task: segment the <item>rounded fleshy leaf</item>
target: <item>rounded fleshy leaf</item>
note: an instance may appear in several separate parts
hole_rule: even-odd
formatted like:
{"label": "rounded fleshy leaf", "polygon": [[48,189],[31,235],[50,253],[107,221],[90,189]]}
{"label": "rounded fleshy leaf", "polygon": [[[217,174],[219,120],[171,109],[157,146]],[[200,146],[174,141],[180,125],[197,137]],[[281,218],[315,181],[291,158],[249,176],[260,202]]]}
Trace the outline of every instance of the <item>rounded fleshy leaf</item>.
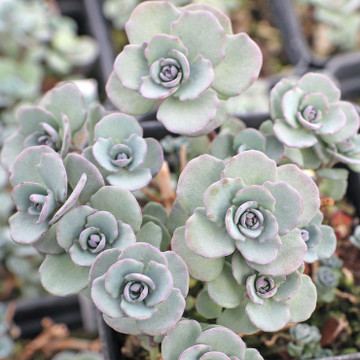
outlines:
{"label": "rounded fleshy leaf", "polygon": [[209,296],[206,289],[202,289],[198,294],[195,306],[197,311],[204,317],[207,319],[214,319],[218,317],[221,313],[222,309],[222,307],[214,303],[210,297]]}
{"label": "rounded fleshy leaf", "polygon": [[299,290],[301,283],[301,274],[297,271],[287,276],[286,275],[286,279],[285,283],[281,284],[272,299],[276,302],[282,302],[287,301],[293,297]]}
{"label": "rounded fleshy leaf", "polygon": [[230,179],[232,178],[223,178],[208,187],[204,194],[203,199],[208,219],[215,223],[219,226],[223,226],[225,221],[226,211],[232,206],[232,202],[237,192],[245,187],[242,179],[238,178]]}
{"label": "rounded fleshy leaf", "polygon": [[139,90],[141,85],[141,78],[149,74],[149,66],[145,57],[144,52],[146,45],[147,44],[137,45],[130,44],[125,46],[123,50],[117,57],[114,64],[114,70],[118,78],[124,87],[130,90]]}
{"label": "rounded fleshy leaf", "polygon": [[219,316],[217,320],[217,324],[225,326],[235,332],[241,334],[252,334],[260,330],[256,327],[255,327],[249,318],[245,311],[245,308],[248,302],[248,301],[244,300],[239,306],[233,309],[225,309],[223,313]]}
{"label": "rounded fleshy leaf", "polygon": [[65,202],[66,197],[67,193],[68,179],[64,164],[59,155],[55,153],[45,154],[40,157],[40,163],[36,166],[46,186],[54,195],[56,200],[62,203]]}
{"label": "rounded fleshy leaf", "polygon": [[94,139],[103,138],[111,138],[115,144],[120,144],[132,134],[136,134],[139,136],[143,136],[143,131],[141,127],[135,118],[126,114],[120,113],[113,113],[104,117],[96,124],[94,132]]}
{"label": "rounded fleshy leaf", "polygon": [[236,358],[240,359],[244,357],[245,351],[246,346],[243,340],[236,334],[228,329],[224,327],[216,327],[205,331],[195,340],[199,344],[203,344],[211,346],[212,350],[223,353],[230,357],[231,356],[238,357]]}
{"label": "rounded fleshy leaf", "polygon": [[218,305],[227,308],[234,308],[239,306],[245,293],[245,287],[238,285],[232,274],[230,265],[226,263],[221,274],[216,278],[208,283],[208,293],[211,299]]}
{"label": "rounded fleshy leaf", "polygon": [[141,86],[139,90],[139,93],[145,98],[151,100],[157,100],[155,101],[163,100],[169,97],[176,91],[178,87],[177,86],[171,87],[167,87],[163,86],[160,84],[155,83],[151,76],[144,76],[142,79]]}
{"label": "rounded fleshy leaf", "polygon": [[297,129],[292,128],[281,120],[276,119],[274,123],[274,132],[276,136],[281,142],[287,146],[291,147],[302,148],[307,148],[316,144],[318,141],[316,136],[310,132],[303,128],[295,128]]}
{"label": "rounded fleshy leaf", "polygon": [[86,118],[86,110],[85,101],[78,87],[73,83],[68,82],[59,85],[44,95],[39,104],[39,106],[43,107],[54,115],[60,125],[62,121],[62,114],[65,114],[69,120],[71,131],[75,132],[83,126]]}
{"label": "rounded fleshy leaf", "polygon": [[[180,16],[178,20],[171,24],[171,34],[179,38],[187,48],[188,52],[187,57],[190,63],[200,54],[206,59],[210,60],[213,67],[217,66],[225,57],[225,32],[215,15],[207,11],[198,10],[200,11],[186,11]],[[198,35],[194,38],[194,32]]]}
{"label": "rounded fleshy leaf", "polygon": [[246,285],[247,278],[254,273],[254,270],[249,267],[246,262],[242,255],[238,252],[237,252],[233,255],[231,263],[232,267],[232,272],[235,279],[238,283],[240,285]]}
{"label": "rounded fleshy leaf", "polygon": [[74,240],[78,239],[81,232],[84,228],[86,224],[86,218],[90,215],[97,211],[88,206],[80,206],[71,210],[62,217],[59,221],[57,225],[56,230],[57,240],[60,246],[68,251],[73,244]]}
{"label": "rounded fleshy leaf", "polygon": [[124,189],[117,187],[109,186],[105,186],[96,192],[91,198],[90,203],[92,207],[98,210],[108,211],[114,215],[116,219],[128,224],[132,227],[135,232],[139,231],[142,220],[141,211],[139,204],[133,195],[128,191]]}
{"label": "rounded fleshy leaf", "polygon": [[242,255],[247,261],[261,265],[266,265],[271,263],[275,260],[279,253],[279,249],[281,248],[282,242],[280,236],[275,236],[275,237],[266,241],[261,242],[256,239],[248,239],[244,242],[236,241],[235,245]]}
{"label": "rounded fleshy leaf", "polygon": [[48,231],[49,227],[48,222],[38,223],[38,217],[29,215],[27,212],[17,212],[9,218],[10,231],[12,239],[17,243],[22,244],[32,244],[41,238]]}
{"label": "rounded fleshy leaf", "polygon": [[276,181],[276,163],[272,160],[262,153],[254,150],[250,150],[235,156],[227,163],[223,172],[222,173],[222,177],[237,178],[238,177],[242,179],[246,185],[262,185],[266,181]]}
{"label": "rounded fleshy leaf", "polygon": [[136,320],[141,321],[147,320],[151,318],[156,314],[157,310],[156,308],[147,307],[144,303],[145,302],[135,302],[133,303],[126,301],[123,297],[120,303],[121,309],[125,314],[127,316]]}
{"label": "rounded fleshy leaf", "polygon": [[303,210],[302,219],[300,225],[301,226],[308,224],[315,215],[320,207],[320,203],[319,192],[317,187],[313,180],[296,166],[291,164],[287,164],[279,167],[277,172],[279,181],[284,181],[298,191],[302,198],[304,211]]}
{"label": "rounded fleshy leaf", "polygon": [[133,191],[139,190],[147,186],[151,182],[152,177],[150,169],[140,168],[133,171],[130,171],[126,169],[119,168],[117,172],[106,177],[109,184],[114,186],[123,188],[128,190]]}
{"label": "rounded fleshy leaf", "polygon": [[303,210],[303,201],[301,196],[299,192],[285,182],[279,182],[274,183],[270,182],[265,182],[263,187],[267,188],[275,199],[275,209],[272,214],[276,217],[279,228],[278,230],[279,235],[284,235],[293,229],[300,224],[302,216]]}
{"label": "rounded fleshy leaf", "polygon": [[120,305],[119,299],[115,298],[108,293],[105,288],[105,275],[102,275],[94,280],[91,285],[91,297],[96,307],[102,312],[106,314],[111,317],[123,317],[124,315],[123,311],[121,310]]}
{"label": "rounded fleshy leaf", "polygon": [[184,350],[196,344],[196,339],[201,333],[201,326],[197,321],[193,320],[182,320],[171,330],[167,334],[164,338],[162,344],[161,349],[161,353],[164,360],[173,360],[178,359]]}
{"label": "rounded fleshy leaf", "polygon": [[[166,99],[159,107],[157,115],[157,119],[163,123],[166,129],[174,133],[185,135],[191,135],[195,133],[197,135],[215,118],[217,110],[219,106],[219,101],[216,92],[210,89],[196,99],[189,101],[183,102],[173,96]],[[181,118],[179,122],[179,117]]]}
{"label": "rounded fleshy leaf", "polygon": [[163,254],[166,256],[168,264],[168,269],[172,275],[173,283],[173,287],[179,289],[185,299],[187,295],[189,290],[189,278],[187,265],[183,259],[173,251],[167,251]]}
{"label": "rounded fleshy leaf", "polygon": [[136,335],[141,334],[141,331],[138,329],[137,324],[135,319],[127,317],[119,317],[113,318],[103,314],[104,321],[105,321],[107,325],[108,325],[116,331],[120,333],[132,335]]}
{"label": "rounded fleshy leaf", "polygon": [[112,104],[116,107],[121,111],[128,114],[135,115],[141,115],[146,113],[150,111],[155,106],[156,102],[155,100],[149,100],[142,97],[138,92],[128,89],[123,86],[114,71],[110,76],[106,85],[106,92]]}
{"label": "rounded fleshy leaf", "polygon": [[80,267],[74,264],[67,253],[63,253],[56,255],[47,255],[39,270],[41,283],[45,289],[54,295],[59,296],[66,296],[80,293],[84,289],[88,286],[88,281],[89,269],[85,267]]}
{"label": "rounded fleshy leaf", "polygon": [[286,125],[294,129],[300,127],[297,118],[297,112],[298,114],[300,104],[305,94],[300,88],[295,87],[285,93],[281,101],[282,112],[284,120],[286,121]]}
{"label": "rounded fleshy leaf", "polygon": [[53,154],[57,154],[49,147],[45,146],[41,146],[31,147],[24,150],[17,158],[13,166],[12,171],[10,177],[10,182],[13,187],[23,182],[31,182],[40,184],[45,185],[41,175],[36,167],[40,162],[42,155],[48,153]]}
{"label": "rounded fleshy leaf", "polygon": [[65,161],[65,165],[68,176],[68,180],[71,187],[74,189],[79,181],[83,174],[87,174],[87,180],[84,187],[81,192],[79,197],[79,201],[83,204],[85,204],[89,201],[91,196],[104,186],[104,181],[98,169],[89,161],[79,154],[71,153],[67,155]]}
{"label": "rounded fleshy leaf", "polygon": [[173,4],[164,2],[150,3],[150,4],[146,2],[141,4],[135,9],[126,25],[126,33],[130,43],[141,44],[144,42],[148,42],[152,37],[158,34],[170,34],[170,26],[173,21],[177,20],[180,15],[180,12]]}
{"label": "rounded fleshy leaf", "polygon": [[150,319],[142,321],[137,323],[138,328],[144,333],[154,336],[163,335],[168,331],[175,326],[175,325],[180,319],[183,314],[185,307],[185,300],[181,293],[179,289],[173,289],[167,300],[158,306],[157,309],[158,310]]}
{"label": "rounded fleshy leaf", "polygon": [[322,74],[314,73],[307,73],[297,82],[297,86],[301,89],[307,93],[319,92],[325,95],[330,102],[337,102],[340,98],[340,91],[330,79],[326,76]]}
{"label": "rounded fleshy leaf", "polygon": [[284,118],[283,117],[283,113],[281,105],[281,100],[286,92],[290,90],[294,85],[292,82],[285,78],[283,78],[273,87],[270,93],[270,113],[273,120],[280,119]]}
{"label": "rounded fleshy leaf", "polygon": [[331,135],[336,133],[346,126],[347,119],[339,104],[331,104],[330,106],[329,113],[322,119],[322,123],[323,125],[320,129],[316,131],[316,133],[322,136],[324,136],[324,141],[326,141],[327,135]]}
{"label": "rounded fleshy leaf", "polygon": [[249,201],[256,201],[257,205],[274,213],[276,201],[274,197],[269,190],[262,186],[256,185],[249,185],[244,188],[239,190],[236,194],[233,199],[233,204],[239,206]]}
{"label": "rounded fleshy leaf", "polygon": [[210,281],[214,279],[221,273],[224,263],[225,258],[221,257],[222,258],[207,259],[192,252],[187,246],[185,240],[185,227],[180,227],[175,230],[173,237],[171,241],[171,246],[172,250],[183,258],[187,265],[189,270],[190,275],[195,278],[204,281]]}
{"label": "rounded fleshy leaf", "polygon": [[160,264],[167,265],[167,260],[165,255],[159,250],[149,244],[145,243],[136,243],[136,244],[129,246],[123,251],[119,257],[119,261],[120,260],[128,258],[133,259],[144,264],[144,268],[146,268],[152,260]]}
{"label": "rounded fleshy leaf", "polygon": [[158,141],[152,138],[145,138],[144,140],[146,141],[147,147],[147,153],[145,157],[144,161],[141,167],[145,168],[150,169],[152,177],[154,177],[160,170],[163,164],[164,158],[162,147]]}
{"label": "rounded fleshy leaf", "polygon": [[232,254],[235,249],[235,242],[228,234],[226,228],[220,228],[208,219],[204,208],[197,208],[192,216],[188,220],[186,223],[185,237],[187,246],[197,254],[206,258],[220,258]]}
{"label": "rounded fleshy leaf", "polygon": [[250,320],[255,326],[264,331],[272,332],[277,331],[283,328],[290,320],[290,312],[288,303],[281,302],[265,301],[262,305],[258,305],[254,303],[250,302],[246,305],[246,312]]}
{"label": "rounded fleshy leaf", "polygon": [[299,290],[294,297],[293,297],[287,302],[290,306],[290,322],[299,322],[307,320],[311,315],[315,309],[317,296],[316,289],[309,276],[303,274],[301,277],[301,285]]}
{"label": "rounded fleshy leaf", "polygon": [[202,155],[190,161],[180,175],[177,188],[177,194],[178,200],[184,209],[191,215],[195,209],[195,208],[203,206],[203,194],[209,186],[219,180],[221,172],[224,168],[224,162],[209,155]]}
{"label": "rounded fleshy leaf", "polygon": [[116,249],[111,249],[105,250],[98,255],[92,266],[90,270],[89,277],[89,284],[90,284],[97,278],[105,274],[110,267],[111,266],[116,262],[122,250],[114,248]]}
{"label": "rounded fleshy leaf", "polygon": [[302,263],[307,250],[306,244],[301,237],[300,230],[295,229],[287,234],[281,237],[282,245],[279,250],[278,254],[274,261],[269,264],[265,265],[260,265],[253,262],[248,262],[248,265],[252,268],[262,273],[267,274],[273,276],[281,276],[289,274],[294,272],[300,267]]}
{"label": "rounded fleshy leaf", "polygon": [[149,215],[155,217],[162,223],[165,225],[167,222],[168,215],[164,207],[159,203],[152,201],[150,201],[144,206],[142,210],[144,215]]}
{"label": "rounded fleshy leaf", "polygon": [[[215,77],[212,87],[224,96],[229,97],[235,96],[240,94],[245,90],[258,78],[262,64],[262,54],[257,44],[245,33],[238,33],[240,34],[226,36],[225,55],[225,59],[214,69]],[[239,54],[245,54],[246,52],[247,56],[239,56]],[[235,73],[236,78],[233,77]]]}

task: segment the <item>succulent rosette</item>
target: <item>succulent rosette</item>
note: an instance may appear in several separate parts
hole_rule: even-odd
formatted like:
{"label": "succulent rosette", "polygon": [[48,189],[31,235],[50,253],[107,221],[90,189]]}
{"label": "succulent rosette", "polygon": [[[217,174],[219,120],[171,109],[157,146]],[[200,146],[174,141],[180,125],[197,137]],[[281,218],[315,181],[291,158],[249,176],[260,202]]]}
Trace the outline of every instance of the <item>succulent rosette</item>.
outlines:
{"label": "succulent rosette", "polygon": [[77,206],[70,210],[58,221],[56,229],[56,237],[58,245],[62,248],[63,252],[58,254],[47,255],[40,268],[40,279],[45,289],[54,295],[63,296],[78,293],[87,287],[90,268],[99,254],[108,249],[115,248],[121,250],[136,242],[134,231],[138,231],[142,221],[141,210],[134,196],[127,190],[112,186],[105,186],[100,189],[90,198],[89,205]]}
{"label": "succulent rosette", "polygon": [[[72,160],[76,155],[69,155],[64,163],[59,155],[49,147],[43,145],[25,149],[17,158],[11,171],[10,183],[13,187],[12,197],[17,209],[16,213],[9,218],[11,236],[15,242],[34,246],[40,251],[46,253],[58,253],[64,250],[56,243],[55,226],[56,222],[69,210],[78,203],[86,203],[91,195],[104,185],[101,175],[95,167],[90,162],[83,158],[77,159],[77,171],[72,171]],[[71,194],[68,188],[72,189]]]}
{"label": "succulent rosette", "polygon": [[73,137],[74,133],[81,129],[86,119],[86,105],[79,89],[72,83],[63,83],[45,94],[40,101],[38,106],[26,106],[22,107],[18,114],[20,125],[19,130],[6,140],[2,152],[2,163],[10,170],[17,156],[26,148],[32,146],[45,145],[50,147],[61,155],[61,157],[65,157],[72,145]]}
{"label": "succulent rosette", "polygon": [[194,320],[182,320],[174,328],[166,334],[162,343],[161,353],[164,360],[193,359],[227,359],[250,360],[259,360],[264,359],[256,349],[247,348],[243,340],[236,334],[227,328],[220,326],[213,326],[203,331],[199,323]]}
{"label": "succulent rosette", "polygon": [[315,309],[317,296],[315,286],[312,282],[310,277],[301,273],[302,268],[286,275],[273,276],[262,272],[255,271],[247,265],[243,257],[238,253],[232,257],[232,275],[235,280],[231,279],[230,266],[224,267],[223,272],[217,279],[207,283],[207,289],[209,296],[216,304],[226,308],[217,318],[217,323],[226,326],[236,332],[250,334],[261,330],[270,332],[279,330],[289,323],[303,321],[309,318]]}
{"label": "succulent rosette", "polygon": [[96,125],[94,131],[94,144],[84,150],[84,156],[94,163],[103,175],[107,182],[111,185],[120,186],[131,191],[138,190],[146,186],[159,171],[163,162],[163,153],[160,144],[153,138],[143,138],[143,130],[135,118],[125,114],[119,113],[112,113],[102,118]]}
{"label": "succulent rosette", "polygon": [[327,145],[338,143],[342,143],[357,133],[359,126],[359,117],[354,107],[350,102],[340,101],[340,91],[330,79],[324,75],[313,73],[308,73],[295,83],[283,78],[272,90],[270,94],[270,113],[274,123],[274,133],[282,143],[291,148],[306,148],[313,147],[316,156],[317,144],[322,142]]}
{"label": "succulent rosette", "polygon": [[315,282],[316,288],[318,295],[319,301],[329,303],[333,301],[335,296],[335,290],[338,285],[340,280],[341,274],[338,270],[325,266],[320,266],[317,270],[315,276]]}
{"label": "succulent rosette", "polygon": [[180,319],[185,308],[185,298],[188,292],[189,278],[186,265],[182,259],[172,251],[162,252],[150,244],[144,243],[137,243],[127,247],[122,251],[115,249],[108,250],[99,255],[92,267],[90,272],[91,294],[93,300],[98,309],[102,312],[105,322],[116,331],[127,334],[146,334],[155,336],[164,334],[173,327]]}
{"label": "succulent rosette", "polygon": [[290,335],[298,344],[302,344],[303,345],[315,342],[319,342],[321,338],[321,335],[319,329],[315,326],[310,326],[307,324],[298,324],[290,328]]}
{"label": "succulent rosette", "polygon": [[323,215],[320,209],[315,216],[310,222],[309,224],[301,228],[301,236],[305,242],[307,246],[308,250],[303,260],[308,263],[312,263],[318,260],[323,260],[328,258],[332,256],[335,251],[336,247],[336,237],[334,231],[331,227],[326,225],[322,225]]}
{"label": "succulent rosette", "polygon": [[[130,44],[125,47],[115,60],[114,70],[107,84],[107,93],[112,103],[122,111],[134,115],[143,114],[158,106],[157,117],[169,131],[179,134],[196,136],[207,133],[223,123],[227,117],[226,100],[240,94],[254,82],[258,76],[262,62],[262,56],[259,47],[244,33],[233,35],[229,18],[214,7],[202,4],[194,4],[179,8],[168,2],[158,1],[149,1],[141,4],[135,9],[126,25],[126,31]],[[238,56],[239,53],[247,56]]]}
{"label": "succulent rosette", "polygon": [[230,118],[221,128],[220,132],[211,143],[210,154],[221,159],[227,159],[241,152],[249,150],[257,150],[262,152],[278,163],[284,155],[284,147],[272,133],[271,120],[266,121],[261,125],[259,130],[252,128],[246,128],[246,125],[242,121],[235,118]]}
{"label": "succulent rosette", "polygon": [[249,265],[259,271],[275,276],[291,274],[302,264],[307,248],[298,228],[309,224],[319,209],[320,203],[318,190],[313,180],[294,165],[284,165],[277,167],[275,162],[262,153],[254,150],[250,150],[237,155],[225,162],[208,155],[201,156],[189,162],[179,178],[177,191],[178,203],[184,212],[191,217],[186,221],[184,234],[187,250],[180,243],[180,231],[173,241],[174,246],[179,246],[188,256],[192,253],[200,257],[212,260],[216,265],[210,275],[194,264],[196,277],[206,281],[214,279],[221,271],[226,257],[238,251],[243,255]]}

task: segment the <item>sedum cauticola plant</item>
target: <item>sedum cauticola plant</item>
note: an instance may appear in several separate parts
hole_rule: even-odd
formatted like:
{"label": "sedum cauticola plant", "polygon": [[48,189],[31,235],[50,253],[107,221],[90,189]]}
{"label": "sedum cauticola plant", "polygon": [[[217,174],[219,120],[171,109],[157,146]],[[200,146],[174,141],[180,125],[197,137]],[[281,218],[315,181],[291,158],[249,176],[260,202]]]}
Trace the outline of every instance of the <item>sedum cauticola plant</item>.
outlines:
{"label": "sedum cauticola plant", "polygon": [[[339,100],[339,90],[322,75],[308,74],[295,85],[284,79],[272,92],[271,115],[276,122],[265,121],[258,130],[247,128],[237,119],[227,119],[227,100],[238,95],[255,81],[261,66],[261,52],[246,34],[232,34],[229,19],[214,7],[198,4],[177,8],[171,2],[147,1],[137,7],[126,26],[130,43],[117,58],[107,86],[109,99],[124,112],[109,112],[99,104],[87,105],[74,83],[64,83],[45,94],[38,106],[26,106],[19,111],[19,130],[6,141],[1,159],[9,171],[12,196],[17,211],[9,219],[11,237],[16,243],[30,245],[42,254],[40,277],[42,284],[50,293],[61,296],[81,293],[91,298],[108,325],[119,332],[136,336],[149,351],[151,359],[157,359],[160,341],[163,359],[220,359],[261,360],[261,356],[256,349],[248,349],[238,334],[278,331],[287,325],[308,319],[316,307],[317,290],[303,264],[326,260],[334,253],[336,241],[333,230],[322,223],[319,193],[316,183],[296,165],[283,160],[298,151],[296,159],[320,163],[326,155],[331,163],[345,156],[346,141],[351,141],[359,125],[351,104]],[[140,123],[132,116],[147,112],[158,107],[157,116],[167,129],[192,138],[164,139],[164,148],[174,157],[179,157],[174,168],[182,171],[179,177],[166,171],[162,147],[157,140],[145,137]],[[332,169],[323,168],[323,175],[334,181]],[[328,282],[329,276],[317,274],[318,284]],[[211,130],[222,125],[218,135]],[[188,148],[188,159],[182,155]],[[195,322],[199,318],[209,324]]]}
{"label": "sedum cauticola plant", "polygon": [[339,162],[345,163],[352,171],[360,172],[360,138],[358,134],[360,120],[355,108],[350,102],[340,100],[340,91],[333,82],[325,75],[313,73],[308,73],[295,83],[284,78],[273,88],[270,94],[270,114],[273,121],[273,132],[280,142],[284,144],[286,157],[303,168],[315,170],[322,192],[336,200],[340,200],[345,194],[348,172],[343,169],[333,169],[334,165]]}
{"label": "sedum cauticola plant", "polygon": [[[228,116],[227,100],[242,93],[257,79],[262,63],[262,57],[259,47],[244,33],[232,34],[230,19],[215,8],[202,4],[194,4],[179,8],[168,2],[158,1],[149,1],[141,4],[135,9],[126,25],[126,31],[130,44],[125,47],[115,60],[113,72],[107,84],[107,94],[114,105],[122,111],[134,115],[141,115],[157,107],[157,119],[162,122],[167,130],[179,134],[195,136],[207,133],[224,123]],[[247,56],[238,56],[239,52]]]}

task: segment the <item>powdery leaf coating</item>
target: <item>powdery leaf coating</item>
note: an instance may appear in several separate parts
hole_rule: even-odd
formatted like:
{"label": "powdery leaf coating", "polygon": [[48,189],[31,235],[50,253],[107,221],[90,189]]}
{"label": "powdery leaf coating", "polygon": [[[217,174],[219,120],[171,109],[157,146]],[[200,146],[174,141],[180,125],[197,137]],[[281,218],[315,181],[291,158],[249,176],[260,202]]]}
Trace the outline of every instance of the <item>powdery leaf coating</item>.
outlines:
{"label": "powdery leaf coating", "polygon": [[251,359],[263,359],[256,349],[246,349],[246,345],[239,336],[227,328],[220,326],[216,326],[206,330],[202,331],[200,324],[194,320],[182,320],[164,337],[161,350],[163,359],[167,360],[188,359],[195,355],[200,356],[205,359],[210,358],[224,359],[235,358],[240,360]]}
{"label": "powdery leaf coating", "polygon": [[[206,134],[223,123],[228,115],[225,104],[221,105],[222,101],[238,95],[248,88],[257,79],[262,63],[262,57],[259,47],[244,33],[233,35],[226,15],[208,5],[191,5],[179,8],[168,2],[143,2],[135,9],[126,25],[126,32],[130,42],[118,56],[115,61],[113,74],[107,85],[107,93],[112,102],[123,111],[136,115],[147,112],[158,103],[158,118],[168,130],[175,133],[195,136]],[[239,52],[247,56],[238,56]],[[138,106],[131,106],[135,101]],[[193,37],[194,32],[198,35]]]}
{"label": "powdery leaf coating", "polygon": [[[91,284],[91,295],[95,304],[102,313],[107,324],[119,332],[134,334],[146,334],[155,336],[164,334],[180,320],[185,307],[185,299],[188,289],[184,284],[188,284],[189,278],[187,268],[184,262],[179,256],[172,252],[161,253],[158,249],[147,243],[138,243],[125,248],[114,263],[110,252],[116,252],[116,249],[106,251],[98,256],[93,265],[90,273],[93,280]],[[103,274],[98,277],[94,278],[94,274]]]}
{"label": "powdery leaf coating", "polygon": [[73,136],[84,124],[86,117],[86,104],[80,91],[75,84],[68,82],[60,85],[46,93],[40,101],[38,106],[27,106],[22,108],[19,112],[18,117],[20,124],[19,130],[9,137],[4,144],[2,152],[2,163],[9,169],[11,169],[17,156],[26,148],[31,146],[46,145],[50,147],[57,152],[63,157],[69,152]]}

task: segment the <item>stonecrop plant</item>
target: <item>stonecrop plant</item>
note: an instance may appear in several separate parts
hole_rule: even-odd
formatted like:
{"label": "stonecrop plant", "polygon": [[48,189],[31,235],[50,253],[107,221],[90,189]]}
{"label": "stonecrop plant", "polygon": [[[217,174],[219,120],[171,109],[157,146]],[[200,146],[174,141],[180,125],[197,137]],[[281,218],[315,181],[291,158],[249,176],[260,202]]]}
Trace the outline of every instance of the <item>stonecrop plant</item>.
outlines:
{"label": "stonecrop plant", "polygon": [[[129,43],[117,57],[107,85],[107,96],[121,112],[110,112],[99,104],[87,105],[75,83],[62,83],[45,94],[37,106],[25,106],[18,112],[19,130],[7,139],[2,151],[2,163],[8,169],[15,212],[10,218],[10,234],[15,243],[31,246],[41,254],[40,279],[44,288],[54,295],[64,296],[82,293],[91,299],[109,326],[121,333],[151,339],[150,359],[156,359],[161,348],[163,360],[190,359],[215,359],[260,360],[263,356],[255,349],[248,348],[239,334],[250,335],[260,331],[273,332],[309,319],[316,306],[318,292],[322,301],[331,301],[338,278],[335,270],[324,264],[335,252],[336,239],[333,229],[323,223],[320,197],[333,181],[342,180],[338,198],[346,187],[347,170],[331,168],[338,160],[357,170],[360,165],[357,136],[359,117],[351,104],[340,100],[340,92],[327,76],[309,73],[295,83],[283,78],[271,91],[270,118],[257,129],[247,128],[239,119],[229,118],[228,101],[248,88],[258,77],[262,60],[260,49],[245,33],[233,34],[229,17],[210,5],[194,4],[178,7],[167,1],[145,1],[135,9],[126,25]],[[161,144],[153,138],[143,138],[143,129],[134,115],[144,114],[153,109],[157,110],[157,118],[165,128],[182,137],[163,139]],[[310,341],[305,328],[296,327],[291,334],[297,343],[289,346],[296,356],[305,351]],[[175,173],[170,176],[162,148],[175,159]],[[309,274],[309,264],[325,261],[315,274]],[[298,166],[316,170],[316,182]],[[187,148],[189,162],[183,155]],[[356,230],[353,243],[358,243]]]}

